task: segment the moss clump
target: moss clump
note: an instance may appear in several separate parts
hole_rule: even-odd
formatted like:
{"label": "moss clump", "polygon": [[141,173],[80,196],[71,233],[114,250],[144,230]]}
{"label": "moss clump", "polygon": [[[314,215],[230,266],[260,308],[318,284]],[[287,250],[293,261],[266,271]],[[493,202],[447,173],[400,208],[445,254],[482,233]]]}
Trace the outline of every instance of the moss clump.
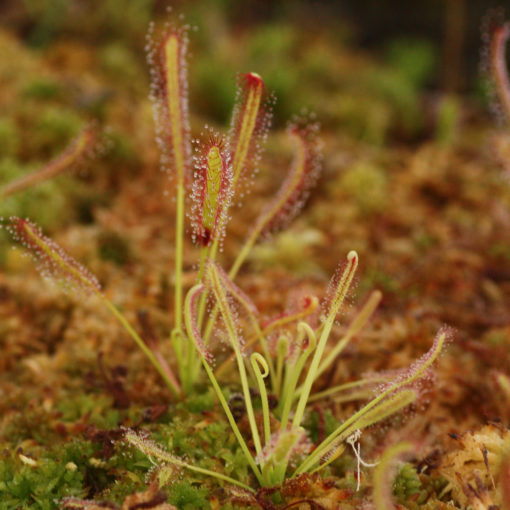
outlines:
{"label": "moss clump", "polygon": [[318,443],[320,440],[319,434],[326,437],[334,431],[340,424],[340,423],[333,415],[330,409],[326,409],[323,413],[319,414],[319,412],[311,412],[306,423],[305,422],[306,427],[309,432],[309,436],[313,443]]}
{"label": "moss clump", "polygon": [[198,487],[187,481],[181,481],[173,484],[169,491],[169,501],[181,510],[193,510],[198,508],[206,510],[211,508],[208,498],[208,490],[202,487]]}
{"label": "moss clump", "polygon": [[421,490],[421,482],[414,466],[406,462],[399,470],[393,486],[393,493],[398,502],[403,502]]}
{"label": "moss clump", "polygon": [[[88,460],[93,454],[95,449],[91,442],[85,441],[73,441],[49,450],[45,450],[40,458],[31,452],[18,449],[16,453],[5,453],[0,460],[0,499],[4,510],[13,510],[21,508],[28,510],[50,510],[58,508],[57,500],[66,496],[85,497],[88,491],[83,485],[86,478],[92,476],[96,477],[95,469],[89,464]],[[39,448],[34,447],[34,453]]]}
{"label": "moss clump", "polygon": [[55,107],[49,106],[44,108],[36,122],[34,136],[41,150],[55,150],[55,147],[62,149],[69,140],[77,134],[83,125],[83,121],[72,110],[61,107],[63,106]]}
{"label": "moss clump", "polygon": [[212,391],[210,389],[204,393],[199,393],[195,395],[192,395],[182,404],[189,412],[198,414],[203,412],[212,410],[215,405],[215,397]]}
{"label": "moss clump", "polygon": [[347,170],[342,176],[340,182],[340,187],[349,195],[355,199],[359,209],[365,213],[375,213],[384,209],[387,204],[388,190],[387,177],[384,171],[373,164],[366,162],[359,162]]}
{"label": "moss clump", "polygon": [[108,232],[102,232],[99,237],[98,242],[98,251],[99,257],[103,260],[113,262],[116,266],[121,266],[129,262],[132,257],[131,247],[128,240],[114,232],[110,231]]}
{"label": "moss clump", "polygon": [[39,100],[50,100],[58,98],[62,91],[62,88],[56,80],[46,77],[37,77],[28,81],[23,90],[24,97]]}

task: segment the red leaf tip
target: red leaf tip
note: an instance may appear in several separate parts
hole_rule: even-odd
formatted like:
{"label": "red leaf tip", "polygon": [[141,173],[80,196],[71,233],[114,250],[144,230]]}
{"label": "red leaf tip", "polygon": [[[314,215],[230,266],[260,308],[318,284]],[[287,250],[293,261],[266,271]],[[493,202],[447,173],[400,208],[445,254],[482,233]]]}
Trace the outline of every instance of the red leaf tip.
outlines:
{"label": "red leaf tip", "polygon": [[248,73],[244,73],[239,75],[239,82],[243,87],[247,88],[251,88],[264,87],[264,83],[262,78],[259,74],[252,72]]}

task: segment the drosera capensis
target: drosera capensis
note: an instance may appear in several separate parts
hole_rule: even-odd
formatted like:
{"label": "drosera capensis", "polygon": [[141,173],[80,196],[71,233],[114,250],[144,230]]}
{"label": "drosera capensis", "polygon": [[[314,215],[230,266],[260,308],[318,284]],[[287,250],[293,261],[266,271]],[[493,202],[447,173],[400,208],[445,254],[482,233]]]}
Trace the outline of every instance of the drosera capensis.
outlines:
{"label": "drosera capensis", "polygon": [[[256,306],[233,280],[256,241],[287,225],[303,205],[317,179],[321,164],[321,149],[317,123],[308,118],[292,120],[288,132],[294,143],[295,155],[288,176],[275,197],[259,215],[229,273],[216,261],[228,226],[228,219],[242,199],[251,176],[255,172],[269,125],[268,95],[261,77],[255,73],[240,74],[238,95],[227,137],[209,131],[206,140],[192,148],[188,106],[187,65],[188,27],[170,23],[159,30],[154,27],[150,30],[149,55],[152,66],[152,96],[158,143],[162,151],[162,167],[174,178],[176,211],[173,322],[170,335],[178,371],[178,377],[154,349],[146,344],[120,311],[102,292],[96,278],[46,236],[31,222],[15,217],[8,221],[8,231],[35,256],[43,275],[97,297],[116,318],[157,370],[176,398],[184,398],[194,391],[196,382],[205,374],[215,393],[256,481],[250,486],[216,472],[197,469],[151,442],[139,431],[125,431],[124,439],[155,460],[198,471],[249,491],[256,488],[281,486],[285,479],[322,470],[344,452],[346,442],[359,436],[360,431],[383,420],[413,403],[420,396],[416,383],[426,377],[449,335],[445,329],[439,332],[429,352],[396,378],[371,379],[359,382],[367,402],[317,445],[311,444],[304,426],[314,384],[367,322],[382,297],[376,290],[342,337],[327,354],[327,349],[337,318],[351,287],[358,265],[358,254],[354,251],[349,252],[333,278],[322,306],[322,321],[306,321],[319,307],[319,299],[311,295],[302,309],[266,324],[261,324]],[[249,438],[245,437],[230,408],[226,394],[214,371],[213,332],[231,349],[248,421]],[[200,252],[196,283],[184,296],[183,257],[187,203],[194,198],[191,213],[194,241]],[[276,408],[270,406],[268,388],[279,399]],[[207,303],[212,305],[208,321],[204,323]],[[260,411],[255,400],[253,390],[259,393]]]}
{"label": "drosera capensis", "polygon": [[[151,88],[157,142],[161,150],[161,167],[173,181],[175,189],[175,247],[173,322],[169,334],[177,367],[175,377],[169,363],[163,363],[159,353],[153,353],[119,311],[97,288],[93,293],[99,296],[161,373],[175,397],[182,398],[191,393],[200,376],[200,359],[183,325],[183,249],[186,238],[186,216],[191,220],[191,239],[199,249],[197,281],[201,282],[206,278],[205,269],[208,261],[215,261],[224,240],[229,218],[236,206],[240,205],[255,175],[270,124],[273,97],[267,91],[261,76],[254,72],[239,74],[237,80],[238,87],[228,134],[223,135],[206,127],[201,136],[202,140],[192,143],[188,104],[187,51],[190,26],[174,21],[160,26],[150,25],[147,49],[152,81]],[[321,157],[317,123],[308,118],[295,118],[287,130],[294,141],[295,156],[287,178],[276,196],[261,213],[231,271],[233,277],[257,240],[266,234],[289,223],[295,216],[307,197],[319,174]],[[14,218],[11,223],[18,226],[10,230],[24,238],[28,247],[41,253],[57,267],[66,263],[73,267],[69,257],[60,257],[60,249],[33,224]],[[80,155],[92,142],[92,132],[84,130],[74,143],[36,179],[50,178]],[[252,314],[249,319],[255,330],[255,340],[263,346],[266,358],[270,358],[264,335],[277,326],[261,329]],[[207,284],[200,298],[198,324],[201,336],[208,297],[213,291]],[[206,345],[215,325],[216,311],[212,312],[208,320],[204,337]],[[303,316],[299,313],[286,320],[295,322]],[[220,271],[223,284],[232,280]],[[269,361],[272,375],[274,365]]]}
{"label": "drosera capensis", "polygon": [[[147,48],[152,80],[151,89],[157,141],[161,151],[161,167],[174,181],[176,211],[173,322],[171,339],[176,358],[183,394],[189,394],[198,378],[200,362],[183,326],[183,249],[185,238],[187,208],[191,209],[192,239],[200,251],[197,280],[202,281],[207,260],[215,261],[225,238],[228,221],[234,207],[241,204],[257,170],[271,121],[273,97],[267,91],[262,77],[255,72],[241,73],[237,79],[237,91],[229,130],[225,137],[207,127],[200,142],[192,143],[189,117],[187,48],[189,43],[190,26],[174,20],[160,26],[153,24],[149,28]],[[305,201],[320,171],[320,144],[318,140],[318,124],[308,119],[294,119],[289,128],[289,133],[295,141],[295,160],[286,180],[277,196],[262,213],[231,270],[231,276],[235,275],[256,241],[264,234],[275,229],[275,225],[288,224]],[[208,291],[200,297],[198,326],[202,330],[205,315]],[[207,323],[204,339],[208,342],[217,312],[213,311]]]}
{"label": "drosera capensis", "polygon": [[[252,72],[238,75],[238,88],[227,141],[229,152],[231,156],[232,180],[230,186],[230,197],[240,205],[245,194],[257,169],[271,120],[270,97],[265,94],[265,87],[262,77]],[[214,261],[218,254],[223,237],[217,236],[203,254],[207,258]],[[220,219],[219,230],[223,232],[226,228],[229,216],[229,208],[232,203],[227,203],[224,208],[224,213]],[[199,309],[199,324],[202,328],[205,311],[207,293],[204,293],[201,298]],[[208,321],[212,327],[213,318]],[[217,312],[212,312],[214,318]]]}
{"label": "drosera capensis", "polygon": [[[387,418],[415,401],[419,391],[412,386],[426,375],[440,353],[449,334],[447,330],[440,331],[429,352],[392,380],[385,380],[378,388],[378,395],[362,407],[313,449],[303,427],[304,413],[310,394],[333,324],[349,290],[358,264],[357,253],[349,252],[346,263],[330,285],[327,313],[323,322],[314,329],[304,321],[298,323],[298,349],[286,361],[280,398],[281,410],[274,411],[279,422],[275,429],[275,417],[271,414],[265,380],[269,375],[272,362],[268,347],[262,348],[263,354],[254,351],[247,359],[237,316],[233,308],[232,299],[250,314],[252,320],[256,320],[257,310],[250,300],[213,261],[207,261],[203,281],[189,290],[185,301],[185,327],[193,345],[259,486],[270,487],[281,485],[286,478],[320,471],[343,453],[346,441],[361,430]],[[117,308],[103,294],[96,278],[30,222],[12,216],[6,227],[16,240],[25,246],[35,259],[42,274],[61,283],[67,288],[98,296],[120,322],[176,394],[180,391],[176,378],[166,365],[162,366],[157,356],[149,349]],[[214,297],[226,332],[226,340],[234,351],[254,448],[252,452],[233,415],[226,397],[212,369],[213,357],[204,344],[197,322],[197,301],[207,288]],[[214,477],[249,491],[254,489],[221,473],[198,468],[181,459],[170,454],[138,432],[127,430],[124,439],[153,458]],[[254,386],[259,390],[262,406],[262,435],[259,431],[251,390]],[[295,389],[302,373],[304,378],[303,387],[296,404]],[[250,384],[250,372],[254,380]],[[310,355],[313,359],[307,364]]]}
{"label": "drosera capensis", "polygon": [[[206,248],[218,238],[223,236],[225,232],[221,228],[225,223],[224,216],[229,204],[233,177],[230,157],[225,148],[225,142],[220,136],[211,133],[209,139],[204,148],[200,150],[197,156],[195,175],[193,186],[193,199],[195,203],[193,219],[193,235],[196,245]],[[202,265],[200,271],[204,270]]]}
{"label": "drosera capensis", "polygon": [[[265,380],[270,377],[271,356],[263,346],[262,351],[244,355],[245,346],[233,302],[254,314],[253,306],[213,261],[207,261],[204,280],[189,290],[185,300],[185,326],[233,432],[260,487],[278,487],[287,479],[322,470],[342,454],[346,443],[352,444],[359,465],[373,466],[361,459],[359,445],[354,445],[362,430],[386,419],[416,401],[420,394],[420,382],[429,376],[432,365],[437,359],[450,335],[449,329],[440,329],[429,351],[408,368],[390,378],[382,378],[367,403],[342,423],[317,445],[311,445],[304,427],[305,412],[311,393],[312,386],[320,367],[331,331],[350,287],[358,264],[358,255],[352,251],[336,277],[332,279],[324,322],[313,328],[304,321],[298,322],[296,343],[299,347],[285,360],[278,408],[271,412]],[[223,335],[233,351],[243,394],[251,440],[245,438],[230,408],[227,397],[215,375],[212,365],[213,357],[202,338],[198,322],[198,304],[205,291],[213,295],[224,327]],[[145,453],[164,463],[166,454],[159,455],[150,443],[144,446],[142,434],[132,432],[124,438]],[[257,388],[261,404],[261,420],[257,421],[251,388]],[[303,378],[302,389],[296,402],[296,386]],[[287,343],[295,339],[288,339],[281,343],[286,351]],[[363,319],[359,319],[352,328],[357,328]],[[369,300],[368,310],[373,306],[373,300]]]}
{"label": "drosera capensis", "polygon": [[[232,155],[233,183],[233,189],[237,191],[237,187],[243,185],[243,181],[249,180],[256,170],[270,125],[271,120],[270,97],[265,98],[265,87],[262,77],[256,73],[251,72],[238,75],[238,89],[236,101],[232,117],[229,134],[229,148]],[[241,192],[239,199],[243,196]]]}

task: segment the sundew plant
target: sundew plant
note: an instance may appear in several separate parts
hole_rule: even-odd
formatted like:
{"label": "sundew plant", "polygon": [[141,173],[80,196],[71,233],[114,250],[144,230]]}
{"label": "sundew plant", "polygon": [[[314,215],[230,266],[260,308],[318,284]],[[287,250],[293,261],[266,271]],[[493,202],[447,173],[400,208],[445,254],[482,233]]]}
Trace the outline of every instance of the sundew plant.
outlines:
{"label": "sundew plant", "polygon": [[[341,455],[349,443],[362,464],[359,449],[354,446],[362,430],[390,416],[415,401],[420,393],[420,381],[428,375],[448,336],[448,330],[440,330],[429,351],[407,369],[396,375],[373,377],[330,389],[320,394],[312,394],[313,385],[332,364],[369,319],[381,299],[381,293],[374,291],[340,339],[332,337],[332,330],[353,281],[358,265],[358,254],[352,250],[342,261],[322,301],[316,296],[307,296],[299,307],[267,323],[261,323],[256,303],[233,281],[257,241],[287,226],[300,210],[320,173],[321,151],[317,123],[308,118],[296,118],[289,124],[288,133],[294,144],[294,157],[286,178],[274,198],[268,202],[248,232],[245,242],[229,270],[224,270],[218,260],[231,216],[236,214],[257,167],[269,126],[272,99],[259,75],[254,72],[239,75],[237,95],[229,131],[225,135],[206,128],[201,140],[192,143],[188,106],[187,63],[188,27],[170,23],[161,28],[151,27],[148,47],[152,78],[151,96],[153,101],[158,144],[162,153],[162,167],[173,179],[176,205],[173,327],[169,334],[176,360],[165,360],[155,348],[147,345],[115,305],[103,293],[96,278],[45,235],[31,221],[12,217],[7,228],[34,256],[43,274],[57,280],[67,287],[95,295],[118,320],[156,369],[177,399],[184,399],[195,390],[197,381],[209,381],[253,474],[253,484],[196,466],[167,452],[138,430],[125,430],[124,439],[158,462],[188,469],[217,478],[251,493],[258,487],[280,486],[287,478],[320,471]],[[345,400],[366,400],[365,404],[317,445],[312,444],[304,427],[307,404],[336,392]],[[248,439],[242,432],[231,410],[222,380],[227,372],[241,390],[250,432]],[[183,282],[183,258],[187,215],[191,222],[192,240],[198,248],[196,284],[185,290]],[[217,347],[226,345],[231,353],[220,365],[215,363]],[[270,394],[276,398],[276,406],[270,406]]]}

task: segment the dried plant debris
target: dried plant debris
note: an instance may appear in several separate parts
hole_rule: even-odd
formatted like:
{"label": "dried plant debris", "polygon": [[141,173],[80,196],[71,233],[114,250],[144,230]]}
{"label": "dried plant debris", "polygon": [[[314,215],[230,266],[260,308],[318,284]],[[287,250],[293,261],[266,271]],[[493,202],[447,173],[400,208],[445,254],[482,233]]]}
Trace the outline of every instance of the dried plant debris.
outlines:
{"label": "dried plant debris", "polygon": [[443,456],[437,472],[449,482],[444,492],[450,492],[454,499],[464,506],[470,505],[476,508],[488,508],[494,505],[501,505],[503,501],[505,472],[510,442],[510,431],[496,424],[483,426],[479,431],[465,433],[455,439],[457,448]]}
{"label": "dried plant debris", "polygon": [[162,510],[176,510],[176,507],[166,502],[168,498],[164,492],[159,491],[156,484],[151,484],[146,491],[134,494],[127,497],[120,507],[112,503],[98,503],[93,501],[81,500],[74,498],[66,498],[61,501],[61,508],[69,510],[137,510],[141,509]]}

